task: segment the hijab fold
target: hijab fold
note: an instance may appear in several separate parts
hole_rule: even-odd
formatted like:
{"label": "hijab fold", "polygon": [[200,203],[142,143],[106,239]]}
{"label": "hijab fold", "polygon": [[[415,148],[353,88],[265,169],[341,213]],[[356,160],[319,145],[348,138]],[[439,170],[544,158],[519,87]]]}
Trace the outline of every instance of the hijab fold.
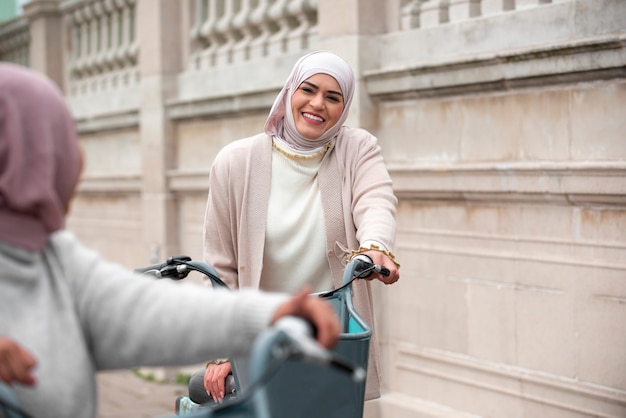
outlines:
{"label": "hijab fold", "polygon": [[12,64],[0,63],[0,241],[32,251],[42,250],[46,245],[50,234],[64,227],[66,213],[82,167],[82,158],[73,119],[58,88],[47,78],[31,70]]}
{"label": "hijab fold", "polygon": [[[322,147],[332,140],[339,132],[348,116],[350,105],[354,94],[355,84],[355,78],[352,69],[344,59],[333,53],[326,51],[315,51],[300,58],[296,63],[284,86],[274,102],[265,125],[265,133],[271,136],[275,136],[283,140],[291,147],[296,150],[304,151]],[[339,83],[344,99],[344,108],[341,116],[337,123],[322,134],[319,138],[309,139],[301,135],[297,130],[291,108],[291,97],[301,83],[316,74],[329,74]]]}

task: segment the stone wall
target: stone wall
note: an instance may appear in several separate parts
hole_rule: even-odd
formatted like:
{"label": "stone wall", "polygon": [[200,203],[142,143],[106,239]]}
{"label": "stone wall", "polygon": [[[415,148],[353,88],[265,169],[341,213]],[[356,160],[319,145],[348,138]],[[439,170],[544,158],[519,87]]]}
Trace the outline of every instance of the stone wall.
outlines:
{"label": "stone wall", "polygon": [[375,286],[377,330],[381,337],[384,372],[384,397],[367,405],[367,417],[620,417],[626,415],[626,161],[626,2],[619,0],[229,0],[68,0],[60,2],[37,0],[27,4],[23,18],[0,25],[0,59],[19,61],[49,74],[63,88],[75,116],[88,164],[67,226],[108,257],[132,268],[173,255],[201,256],[202,225],[210,165],[218,150],[228,142],[260,131],[272,102],[298,56],[317,48],[331,49],[345,57],[354,68],[359,82],[348,125],[366,127],[378,137],[399,198],[397,254],[402,264],[402,280],[393,287]]}

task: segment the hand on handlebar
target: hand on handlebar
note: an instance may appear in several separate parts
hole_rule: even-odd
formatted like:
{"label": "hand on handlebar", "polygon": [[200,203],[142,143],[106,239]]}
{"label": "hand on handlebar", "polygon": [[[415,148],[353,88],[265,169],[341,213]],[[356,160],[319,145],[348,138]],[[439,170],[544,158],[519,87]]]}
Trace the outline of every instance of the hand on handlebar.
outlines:
{"label": "hand on handlebar", "polygon": [[223,401],[225,394],[225,385],[226,377],[232,372],[232,368],[230,362],[227,362],[219,364],[208,364],[204,376],[204,385],[205,389],[215,402],[220,403]]}
{"label": "hand on handlebar", "polygon": [[271,323],[273,324],[282,317],[287,316],[297,316],[305,319],[312,323],[316,330],[317,334],[316,339],[324,348],[332,348],[337,342],[339,338],[340,327],[337,316],[330,304],[323,300],[315,297],[310,297],[310,288],[307,286],[287,301],[280,305],[274,314]]}
{"label": "hand on handlebar", "polygon": [[10,338],[0,337],[0,381],[9,384],[16,382],[31,386],[37,382],[31,370],[36,366],[36,359],[25,349]]}
{"label": "hand on handlebar", "polygon": [[395,263],[384,253],[380,251],[374,250],[369,250],[362,253],[360,253],[366,255],[371,258],[372,262],[377,265],[384,267],[390,271],[388,277],[380,273],[374,272],[366,280],[378,279],[385,284],[393,284],[399,280],[399,271]]}

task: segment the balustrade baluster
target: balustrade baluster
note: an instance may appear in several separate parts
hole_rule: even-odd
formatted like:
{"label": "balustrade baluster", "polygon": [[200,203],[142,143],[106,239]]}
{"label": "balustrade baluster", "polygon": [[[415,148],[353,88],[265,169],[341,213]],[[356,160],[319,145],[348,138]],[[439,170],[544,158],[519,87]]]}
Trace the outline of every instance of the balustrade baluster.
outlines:
{"label": "balustrade baluster", "polygon": [[449,22],[455,22],[467,20],[481,15],[481,0],[450,0],[449,5]]}
{"label": "balustrade baluster", "polygon": [[139,46],[135,29],[135,8],[136,0],[126,0],[129,11],[129,34],[130,42],[127,51],[127,56],[129,64],[128,81],[134,84],[139,81],[139,69],[137,65],[138,59]]}
{"label": "balustrade baluster", "polygon": [[481,11],[483,16],[487,16],[497,14],[515,9],[515,0],[483,0],[481,6]]}
{"label": "balustrade baluster", "polygon": [[260,33],[250,21],[252,12],[257,5],[258,0],[243,0],[240,11],[233,19],[233,26],[242,36],[232,49],[232,60],[234,63],[248,61],[250,53],[249,49],[251,41]]}
{"label": "balustrade baluster", "polygon": [[89,75],[88,68],[89,52],[89,22],[85,7],[83,9],[82,13],[81,32],[81,55],[79,59],[79,68],[81,73],[80,80],[80,91],[83,95],[88,92],[88,79]]}
{"label": "balustrade baluster", "polygon": [[201,31],[202,38],[206,40],[208,46],[201,55],[200,68],[207,68],[212,67],[215,63],[215,56],[220,45],[223,41],[221,38],[219,33],[216,28],[217,23],[223,12],[224,0],[208,0],[207,11],[207,18],[202,26]]}
{"label": "balustrade baluster", "polygon": [[76,81],[80,74],[80,70],[79,67],[82,50],[82,39],[81,18],[81,14],[79,10],[75,10],[66,18],[72,23],[73,42],[71,46],[73,49],[71,56],[70,64],[68,74],[68,82],[71,87],[70,90],[76,96],[79,92],[79,87]]}
{"label": "balustrade baluster", "polygon": [[192,43],[191,47],[190,68],[196,70],[200,68],[201,64],[201,54],[204,47],[205,47],[206,41],[203,37],[201,31],[204,21],[207,17],[207,5],[206,0],[195,0],[193,9],[194,23],[190,32],[190,38]]}
{"label": "balustrade baluster", "polygon": [[298,24],[294,29],[290,31],[287,41],[286,51],[306,51],[310,46],[316,26],[317,18],[317,0],[299,0],[290,2],[287,10],[289,15],[294,17]]}
{"label": "balustrade baluster", "polygon": [[515,0],[515,9],[521,9],[539,6],[539,5],[552,3],[552,0]]}
{"label": "balustrade baluster", "polygon": [[[113,0],[105,0],[105,7],[109,14],[110,30],[110,44],[107,50],[106,56],[110,71],[114,74],[117,69],[121,68],[116,59],[116,51],[121,42],[120,35],[120,25],[119,10]],[[114,84],[116,82],[115,77],[112,76],[110,81]]]}
{"label": "balustrade baluster", "polygon": [[221,18],[216,25],[216,30],[220,33],[223,40],[216,53],[216,65],[226,65],[232,63],[232,50],[235,44],[240,38],[240,36],[237,30],[233,25],[234,18],[239,10],[240,0],[224,0],[224,12]]}
{"label": "balustrade baluster", "polygon": [[76,10],[67,17],[71,30],[71,46],[72,50],[70,56],[70,64],[69,75],[71,79],[79,75],[79,70],[78,65],[82,50],[82,39],[80,11]]}
{"label": "balustrade baluster", "polygon": [[97,64],[97,19],[95,4],[86,5],[86,13],[88,29],[88,54],[86,59],[87,61],[88,85],[88,91],[93,92],[97,90],[98,83],[97,80],[98,73]]}
{"label": "balustrade baluster", "polygon": [[117,67],[115,60],[115,49],[118,43],[117,12],[113,0],[105,0],[102,4],[103,6],[106,30],[105,45],[103,49],[103,54],[105,65],[105,75],[107,82],[107,87],[115,87],[115,71]]}
{"label": "balustrade baluster", "polygon": [[425,0],[410,0],[403,5],[401,9],[401,28],[404,30],[408,30],[421,27],[420,16],[422,11],[423,3],[429,3]]}
{"label": "balustrade baluster", "polygon": [[124,0],[114,0],[114,4],[117,11],[116,15],[117,25],[117,40],[118,42],[114,50],[114,61],[119,70],[116,72],[115,81],[117,83],[121,81],[120,77],[120,73],[125,67],[124,53],[127,44],[126,33],[126,11],[124,5]]}
{"label": "balustrade baluster", "polygon": [[277,28],[268,15],[275,0],[260,0],[257,7],[251,15],[250,22],[259,32],[257,36],[250,42],[250,59],[253,60],[267,56],[268,52],[268,46],[271,35],[278,30]]}
{"label": "balustrade baluster", "polygon": [[94,16],[92,28],[93,32],[92,39],[94,53],[93,66],[93,71],[96,78],[94,88],[97,90],[106,90],[106,81],[102,40],[103,22],[103,6],[101,2],[97,2],[93,4],[93,10]]}
{"label": "balustrade baluster", "polygon": [[291,29],[292,25],[287,12],[288,0],[277,0],[270,9],[269,16],[276,24],[278,26],[278,30],[270,36],[268,43],[268,50],[267,55],[272,56],[283,55],[286,51],[287,38]]}
{"label": "balustrade baluster", "polygon": [[419,16],[419,27],[431,27],[440,25],[449,21],[449,0],[426,0],[420,5]]}

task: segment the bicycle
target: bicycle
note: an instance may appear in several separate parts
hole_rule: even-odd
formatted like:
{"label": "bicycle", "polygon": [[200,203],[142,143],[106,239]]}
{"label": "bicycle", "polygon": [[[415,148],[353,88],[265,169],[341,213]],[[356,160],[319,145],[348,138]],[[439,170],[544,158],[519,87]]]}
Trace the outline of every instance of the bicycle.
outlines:
{"label": "bicycle", "polygon": [[[260,336],[254,346],[249,362],[245,359],[235,359],[231,361],[233,372],[233,392],[222,404],[197,405],[191,402],[187,396],[176,400],[176,416],[219,417],[292,417],[295,410],[300,417],[362,417],[371,328],[358,314],[352,305],[351,286],[354,279],[367,277],[375,271],[385,275],[390,274],[386,268],[376,265],[365,255],[357,255],[345,268],[341,287],[330,291],[314,294],[330,302],[338,315],[342,329],[339,342],[332,351],[325,350],[316,344],[310,332],[305,332],[306,325],[294,325],[292,320],[278,323]],[[184,279],[193,270],[208,276],[215,288],[228,288],[209,264],[192,260],[188,256],[170,257],[165,263],[146,267],[135,271],[144,274],[151,274],[159,278]]]}

